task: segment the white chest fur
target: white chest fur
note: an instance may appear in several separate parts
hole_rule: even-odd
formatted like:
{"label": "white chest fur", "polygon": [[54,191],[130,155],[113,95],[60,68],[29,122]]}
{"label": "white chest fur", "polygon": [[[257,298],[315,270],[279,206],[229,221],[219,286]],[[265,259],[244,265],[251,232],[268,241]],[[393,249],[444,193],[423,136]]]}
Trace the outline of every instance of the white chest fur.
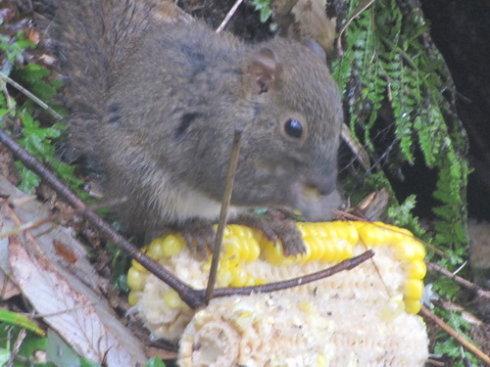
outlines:
{"label": "white chest fur", "polygon": [[[153,185],[157,179],[158,184],[152,187],[158,187],[154,197],[155,202],[152,204],[157,206],[162,218],[166,221],[180,223],[192,218],[200,218],[212,221],[217,221],[219,217],[221,207],[221,203],[208,197],[203,193],[199,192],[184,184],[181,184],[177,187],[169,182],[169,181],[162,172],[152,176]],[[229,218],[234,217],[244,210],[243,208],[234,207],[230,206],[228,213]]]}

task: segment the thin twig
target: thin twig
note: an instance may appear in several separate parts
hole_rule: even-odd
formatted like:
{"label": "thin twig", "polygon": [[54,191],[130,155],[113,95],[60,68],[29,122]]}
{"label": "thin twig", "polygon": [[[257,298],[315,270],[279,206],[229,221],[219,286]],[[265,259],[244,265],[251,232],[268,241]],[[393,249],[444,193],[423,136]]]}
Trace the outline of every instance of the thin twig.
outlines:
{"label": "thin twig", "polygon": [[351,270],[374,256],[374,252],[371,249],[359,255],[341,262],[331,267],[309,274],[295,278],[257,286],[253,286],[236,288],[219,288],[214,290],[213,294],[213,298],[226,297],[236,295],[249,295],[259,293],[269,293],[281,290],[288,289],[314,282],[328,277],[345,270]]}
{"label": "thin twig", "polygon": [[227,14],[222,22],[216,30],[216,33],[220,33],[226,26],[237,10],[243,1],[244,0],[237,0]]}
{"label": "thin twig", "polygon": [[368,8],[373,4],[375,0],[363,0],[358,6],[354,11],[354,12],[339,32],[337,40],[337,48],[340,52],[342,50],[341,39],[343,34],[350,25],[352,22],[354,20]]}
{"label": "thin twig", "polygon": [[459,276],[454,274],[445,268],[435,263],[429,263],[428,266],[430,270],[435,271],[453,280],[457,283],[466,288],[476,292],[480,296],[486,298],[490,300],[490,291],[486,290],[479,286]]}
{"label": "thin twig", "polygon": [[8,361],[6,365],[6,367],[12,367],[14,366],[14,362],[27,335],[27,333],[25,329],[21,329],[15,341]]}
{"label": "thin twig", "polygon": [[445,367],[446,365],[445,363],[431,358],[429,358],[426,362],[426,364],[428,364],[432,366],[441,367]]}
{"label": "thin twig", "polygon": [[50,313],[43,314],[35,313],[24,313],[24,315],[32,319],[43,319],[57,316],[65,314],[79,310],[84,308],[88,304],[84,304],[76,306],[73,307],[58,311]]}
{"label": "thin twig", "polygon": [[366,171],[371,169],[371,167],[369,155],[366,150],[359,142],[351,133],[348,126],[344,123],[341,130],[341,137],[345,143],[349,146],[350,149]]}
{"label": "thin twig", "polygon": [[490,366],[490,357],[482,351],[474,344],[461,335],[455,330],[432,312],[424,306],[423,306],[420,312],[420,314],[431,321],[457,341],[460,345],[473,354],[487,365]]}
{"label": "thin twig", "polygon": [[207,305],[211,298],[215,285],[223,237],[225,227],[227,223],[227,216],[233,190],[233,186],[238,163],[240,148],[241,131],[236,130],[234,134],[226,179],[224,192],[222,200],[219,221],[215,241],[210,271],[207,286],[205,298]]}
{"label": "thin twig", "polygon": [[3,73],[0,72],[0,77],[5,81],[11,85],[22,93],[26,96],[32,100],[42,108],[47,111],[55,118],[58,120],[60,120],[64,117],[61,115],[43,101],[38,97],[11,78]]}
{"label": "thin twig", "polygon": [[452,312],[456,312],[460,313],[461,317],[470,324],[473,325],[478,326],[480,325],[484,322],[481,320],[476,316],[468,311],[462,306],[453,302],[447,300],[443,300],[442,299],[434,301],[434,304],[445,309],[446,310]]}

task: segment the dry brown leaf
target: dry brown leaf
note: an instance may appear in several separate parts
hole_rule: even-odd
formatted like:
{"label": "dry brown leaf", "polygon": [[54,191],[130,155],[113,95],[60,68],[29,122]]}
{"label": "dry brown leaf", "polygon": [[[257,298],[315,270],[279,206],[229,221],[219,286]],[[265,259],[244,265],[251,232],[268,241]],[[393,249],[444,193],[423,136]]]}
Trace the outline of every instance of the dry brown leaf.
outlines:
{"label": "dry brown leaf", "polygon": [[382,190],[375,191],[366,196],[353,210],[353,212],[366,219],[371,221],[376,220],[380,220],[381,216],[386,210],[390,198],[389,193],[385,188],[381,189]]}
{"label": "dry brown leaf", "polygon": [[38,45],[40,41],[40,35],[38,31],[34,29],[29,29],[27,32],[27,37],[34,45]]}
{"label": "dry brown leaf", "polygon": [[[52,223],[46,223],[31,230],[32,235],[36,237],[37,242],[47,258],[68,273],[77,277],[93,289],[99,289],[105,282],[99,277],[87,258],[87,252],[83,246],[74,238],[74,234],[71,229]],[[11,203],[14,203],[13,211],[22,223],[33,223],[42,219],[49,218],[51,212],[42,204],[33,197],[25,194],[12,185],[4,176],[0,175],[0,195],[8,196]],[[4,210],[0,210],[0,222],[2,225],[0,232],[6,232],[18,228],[18,224],[11,220]],[[78,260],[75,267],[69,259],[60,255],[54,243],[64,243],[66,251],[70,251]],[[5,267],[7,263],[6,259],[7,255],[5,250],[6,246],[0,247],[0,265],[4,271],[8,273],[9,269]]]}
{"label": "dry brown leaf", "polygon": [[179,23],[181,22],[186,23],[193,22],[193,17],[185,12],[172,1],[166,0],[157,2],[157,6],[152,14],[155,20],[164,22],[165,23]]}
{"label": "dry brown leaf", "polygon": [[32,223],[48,217],[51,213],[43,204],[21,192],[8,182],[6,178],[0,175],[0,197],[7,198],[12,206],[7,205],[5,199],[0,207],[0,231],[6,233],[13,232],[17,235],[0,239],[0,276],[5,272],[10,275],[37,312],[55,330],[79,353],[85,357],[101,362],[105,359],[106,366],[135,366],[137,362],[142,364],[145,359],[144,349],[139,340],[118,321],[99,289],[105,287],[106,281],[98,276],[87,258],[86,250],[75,238],[72,230],[52,223],[46,223],[25,232],[14,231],[25,223]]}
{"label": "dry brown leaf", "polygon": [[[18,287],[9,279],[2,273],[0,276],[0,300],[4,301],[9,299],[20,294],[20,291]],[[6,241],[0,241],[0,246],[6,245]]]}
{"label": "dry brown leaf", "polygon": [[324,0],[299,0],[292,10],[300,31],[303,37],[310,37],[317,41],[324,49],[329,54],[333,54],[334,44],[336,36],[336,18],[328,18],[325,11],[326,1]]}
{"label": "dry brown leaf", "polygon": [[273,6],[275,19],[279,26],[281,33],[297,39],[312,39],[319,43],[329,56],[333,53],[334,47],[334,43],[336,36],[336,18],[328,18],[326,14],[326,0],[275,0]]}
{"label": "dry brown leaf", "polygon": [[45,257],[40,254],[28,253],[22,245],[18,236],[12,236],[9,240],[9,261],[13,276],[25,296],[40,315],[47,315],[42,318],[68,342],[78,354],[86,358],[108,366],[120,367],[129,366],[134,366],[145,361],[145,355],[140,344],[114,316],[105,303],[82,284],[74,279],[69,280]]}

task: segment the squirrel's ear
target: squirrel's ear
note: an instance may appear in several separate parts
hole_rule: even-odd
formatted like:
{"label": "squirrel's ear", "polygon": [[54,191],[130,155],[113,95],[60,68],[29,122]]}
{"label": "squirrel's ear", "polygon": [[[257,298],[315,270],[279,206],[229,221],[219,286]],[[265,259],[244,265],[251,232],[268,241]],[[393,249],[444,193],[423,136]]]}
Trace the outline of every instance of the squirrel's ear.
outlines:
{"label": "squirrel's ear", "polygon": [[277,61],[274,52],[268,48],[262,48],[253,54],[252,54],[244,71],[245,75],[245,81],[251,92],[255,94],[260,94],[268,92],[277,81],[281,70],[281,66]]}

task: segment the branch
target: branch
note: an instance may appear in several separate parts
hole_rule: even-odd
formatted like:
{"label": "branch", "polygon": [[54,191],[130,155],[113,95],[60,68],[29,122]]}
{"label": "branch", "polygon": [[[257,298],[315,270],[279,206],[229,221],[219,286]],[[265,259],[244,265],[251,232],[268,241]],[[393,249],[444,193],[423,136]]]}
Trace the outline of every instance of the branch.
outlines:
{"label": "branch", "polygon": [[216,235],[215,236],[215,240],[211,265],[206,292],[206,305],[212,297],[215,284],[221,250],[223,239],[224,230],[226,226],[228,209],[229,207],[233,190],[233,186],[237,168],[240,148],[241,131],[236,130],[234,134],[228,169],[225,183],[225,187],[221,205],[220,217]]}
{"label": "branch", "polygon": [[486,290],[479,286],[451,272],[445,268],[435,263],[429,263],[428,265],[429,269],[437,272],[453,280],[460,285],[468,289],[476,292],[478,296],[486,298],[490,300],[490,291]]}
{"label": "branch", "polygon": [[216,33],[220,33],[226,26],[239,7],[243,1],[244,0],[236,0],[236,1],[232,7],[227,14],[222,22],[216,30]]}
{"label": "branch", "polygon": [[230,288],[218,288],[213,293],[213,298],[227,297],[235,295],[242,295],[244,296],[259,293],[269,293],[292,288],[311,283],[328,277],[345,270],[351,270],[374,256],[374,252],[372,250],[368,250],[359,255],[341,262],[326,269],[320,271],[295,278],[266,284],[257,286]]}
{"label": "branch", "polygon": [[24,87],[8,76],[1,72],[0,73],[0,78],[6,82],[11,85],[16,89],[32,100],[42,108],[50,113],[55,119],[60,120],[64,117],[53,109],[38,97]]}
{"label": "branch", "polygon": [[460,345],[473,354],[487,365],[490,366],[490,357],[482,351],[474,344],[470,341],[465,338],[441,319],[438,317],[427,308],[423,306],[420,312],[422,316],[423,316],[431,321],[457,341]]}

